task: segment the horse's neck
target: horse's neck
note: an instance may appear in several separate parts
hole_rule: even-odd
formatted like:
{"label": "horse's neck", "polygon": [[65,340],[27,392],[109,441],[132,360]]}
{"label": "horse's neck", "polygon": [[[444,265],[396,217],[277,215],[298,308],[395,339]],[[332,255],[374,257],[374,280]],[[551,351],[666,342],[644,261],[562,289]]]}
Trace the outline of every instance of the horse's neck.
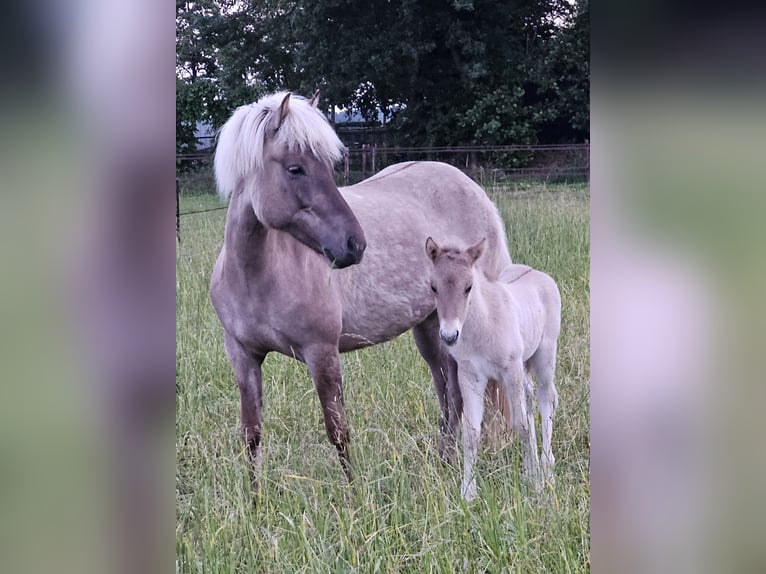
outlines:
{"label": "horse's neck", "polygon": [[232,196],[228,210],[225,231],[226,258],[229,268],[242,269],[261,265],[264,252],[262,247],[269,230],[257,218],[248,195],[243,191],[237,190]]}
{"label": "horse's neck", "polygon": [[477,324],[482,329],[489,321],[489,302],[488,298],[493,296],[492,287],[484,275],[481,271],[474,271],[473,288],[474,292],[471,299],[467,314],[469,322]]}
{"label": "horse's neck", "polygon": [[468,312],[468,320],[472,323],[476,325],[479,330],[485,329],[495,324],[500,317],[504,318],[506,314],[506,310],[504,307],[506,296],[502,291],[504,286],[494,281],[490,281],[481,271],[475,271],[474,275],[473,288],[474,292]]}

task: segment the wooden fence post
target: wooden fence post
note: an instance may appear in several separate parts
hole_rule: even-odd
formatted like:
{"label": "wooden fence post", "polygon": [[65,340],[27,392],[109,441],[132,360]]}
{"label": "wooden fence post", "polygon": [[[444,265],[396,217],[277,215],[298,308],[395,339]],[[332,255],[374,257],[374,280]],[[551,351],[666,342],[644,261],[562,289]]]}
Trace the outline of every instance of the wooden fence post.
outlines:
{"label": "wooden fence post", "polygon": [[344,155],[344,185],[349,185],[350,170],[350,166],[349,157],[350,153],[348,149]]}
{"label": "wooden fence post", "polygon": [[374,175],[376,172],[376,147],[373,143],[371,150],[371,164],[372,174]]}
{"label": "wooden fence post", "polygon": [[176,224],[177,240],[179,244],[181,242],[180,231],[180,185],[179,180],[180,179],[176,178]]}

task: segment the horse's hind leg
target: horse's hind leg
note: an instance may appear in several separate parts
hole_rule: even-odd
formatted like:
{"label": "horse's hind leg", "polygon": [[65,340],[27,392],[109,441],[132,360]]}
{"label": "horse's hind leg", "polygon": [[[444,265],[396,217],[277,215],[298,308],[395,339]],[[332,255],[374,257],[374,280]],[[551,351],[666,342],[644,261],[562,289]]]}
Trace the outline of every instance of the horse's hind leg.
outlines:
{"label": "horse's hind leg", "polygon": [[251,465],[251,475],[253,486],[257,490],[262,466],[261,437],[262,383],[261,365],[264,357],[255,357],[246,352],[233,337],[225,334],[224,341],[225,351],[231,362],[240,393],[241,418],[243,438],[248,449]]}
{"label": "horse's hind leg", "polygon": [[462,409],[462,400],[457,380],[457,364],[442,347],[438,334],[439,326],[437,313],[433,312],[430,316],[412,329],[414,339],[417,349],[428,365],[432,375],[432,381],[440,406],[439,428],[440,432],[439,453],[442,460],[450,464],[454,461],[456,450],[457,427]]}
{"label": "horse's hind leg", "polygon": [[542,467],[545,478],[548,482],[553,482],[555,476],[553,471],[555,460],[552,450],[552,426],[559,399],[557,390],[554,382],[557,344],[555,340],[551,343],[545,341],[527,363],[537,379],[537,401],[541,417],[542,433]]}
{"label": "horse's hind leg", "polygon": [[348,481],[352,482],[352,475],[348,448],[350,437],[344,406],[340,361],[337,344],[329,346],[325,345],[312,347],[304,353],[306,362],[318,393],[323,412],[326,431],[330,441],[336,448],[341,465]]}
{"label": "horse's hind leg", "polygon": [[532,408],[532,390],[529,379],[525,374],[523,363],[519,360],[512,362],[503,378],[502,383],[511,402],[511,414],[513,431],[522,440],[524,467],[525,472],[532,486],[539,491],[543,487],[540,478],[540,464],[538,453],[534,417],[534,412]]}

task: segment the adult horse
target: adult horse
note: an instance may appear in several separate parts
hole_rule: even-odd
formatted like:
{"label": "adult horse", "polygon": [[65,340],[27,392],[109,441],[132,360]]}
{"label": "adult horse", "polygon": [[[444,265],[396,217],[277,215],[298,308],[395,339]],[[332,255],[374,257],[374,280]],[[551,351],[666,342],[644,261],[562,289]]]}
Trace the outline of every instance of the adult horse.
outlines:
{"label": "adult horse", "polygon": [[441,346],[434,298],[429,284],[430,268],[422,247],[427,237],[452,238],[467,245],[487,237],[487,250],[480,269],[493,279],[511,263],[506,246],[504,227],[495,207],[479,186],[453,166],[432,162],[410,162],[393,165],[361,183],[338,190],[331,170],[346,149],[317,107],[318,91],[311,100],[282,92],[268,96],[254,104],[238,108],[220,131],[215,159],[215,171],[219,195],[230,198],[223,245],[211,278],[211,300],[224,329],[224,345],[240,391],[243,434],[256,470],[261,464],[262,361],[273,350],[306,363],[320,398],[328,438],[336,448],[347,479],[351,479],[348,450],[349,432],[344,410],[339,353],[387,341],[412,328],[416,346],[430,368],[441,409],[440,424],[442,455],[450,458],[461,408],[456,363]]}

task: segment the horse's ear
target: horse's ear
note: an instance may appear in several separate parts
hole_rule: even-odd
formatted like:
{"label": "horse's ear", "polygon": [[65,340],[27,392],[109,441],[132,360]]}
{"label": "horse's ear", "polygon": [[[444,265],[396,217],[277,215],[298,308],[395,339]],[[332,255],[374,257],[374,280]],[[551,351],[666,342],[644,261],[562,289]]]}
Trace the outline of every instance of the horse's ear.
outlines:
{"label": "horse's ear", "polygon": [[273,127],[277,131],[282,124],[289,111],[289,106],[291,95],[289,91],[282,101],[279,108],[275,126]]}
{"label": "horse's ear", "polygon": [[485,250],[486,246],[486,238],[482,238],[476,245],[472,246],[467,249],[467,253],[470,259],[472,264],[476,262],[483,254]]}
{"label": "horse's ear", "polygon": [[431,237],[428,237],[425,244],[426,253],[431,261],[435,261],[440,253],[441,249]]}
{"label": "horse's ear", "polygon": [[318,88],[314,93],[312,97],[309,102],[310,106],[315,108],[318,106],[320,95],[320,91]]}

